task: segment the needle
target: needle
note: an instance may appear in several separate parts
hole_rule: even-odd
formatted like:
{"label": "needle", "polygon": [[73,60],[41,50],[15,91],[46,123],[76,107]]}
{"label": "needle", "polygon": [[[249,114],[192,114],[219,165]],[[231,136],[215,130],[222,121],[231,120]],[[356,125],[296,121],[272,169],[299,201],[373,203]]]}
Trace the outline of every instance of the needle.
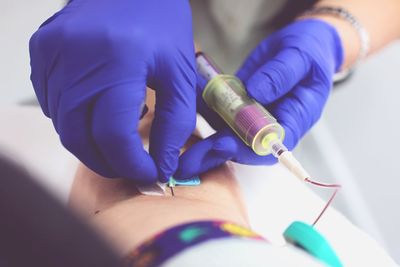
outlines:
{"label": "needle", "polygon": [[175,179],[171,176],[169,180],[167,186],[168,184],[168,188],[169,186],[171,191],[172,196],[175,196],[174,193],[173,187],[175,186]]}

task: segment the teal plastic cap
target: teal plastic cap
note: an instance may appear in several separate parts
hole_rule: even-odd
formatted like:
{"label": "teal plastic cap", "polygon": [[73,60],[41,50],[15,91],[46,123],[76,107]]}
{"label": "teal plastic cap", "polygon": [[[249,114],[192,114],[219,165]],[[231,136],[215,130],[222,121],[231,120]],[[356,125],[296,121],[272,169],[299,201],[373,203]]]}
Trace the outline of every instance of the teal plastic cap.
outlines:
{"label": "teal plastic cap", "polygon": [[308,224],[299,221],[295,221],[286,229],[283,235],[287,242],[291,243],[296,246],[304,250],[327,265],[327,266],[338,267],[343,266],[335,252],[328,242],[315,228]]}

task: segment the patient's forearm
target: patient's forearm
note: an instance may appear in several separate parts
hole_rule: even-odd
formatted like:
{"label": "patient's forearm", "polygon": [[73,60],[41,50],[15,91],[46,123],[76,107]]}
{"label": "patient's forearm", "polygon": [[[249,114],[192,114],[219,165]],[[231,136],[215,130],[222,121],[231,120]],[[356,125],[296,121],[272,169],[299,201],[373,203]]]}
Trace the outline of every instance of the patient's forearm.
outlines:
{"label": "patient's forearm", "polygon": [[70,197],[70,205],[91,221],[115,246],[118,253],[124,254],[153,235],[175,225],[191,221],[202,220],[221,220],[230,221],[248,227],[247,215],[245,211],[237,183],[228,165],[224,165],[201,176],[202,184],[196,187],[175,187],[175,197],[171,196],[167,189],[166,196],[147,196],[139,194],[133,185],[128,181],[120,179],[108,179],[99,176],[82,165],[77,173]]}
{"label": "patient's forearm", "polygon": [[109,208],[119,202],[133,197],[138,194],[138,192],[133,182],[125,179],[113,179],[105,178],[92,171],[82,164],[80,164],[77,169],[70,193],[69,200],[69,206],[75,210],[81,215],[86,218],[91,217],[99,211]]}

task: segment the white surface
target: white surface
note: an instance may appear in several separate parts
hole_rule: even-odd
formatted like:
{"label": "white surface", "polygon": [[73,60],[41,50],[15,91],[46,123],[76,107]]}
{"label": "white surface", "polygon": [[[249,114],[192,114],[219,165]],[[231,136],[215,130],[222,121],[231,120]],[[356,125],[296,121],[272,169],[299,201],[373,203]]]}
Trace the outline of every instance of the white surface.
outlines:
{"label": "white surface", "polygon": [[[340,205],[339,206],[335,200],[335,205],[340,208],[349,219],[362,229],[374,237],[382,246],[386,246],[381,232],[361,191],[356,178],[351,170],[350,163],[345,160],[344,154],[333,135],[329,129],[325,118],[320,121],[312,131],[317,150],[319,151],[318,156],[325,161],[325,170],[328,170],[332,175],[330,180],[343,186],[339,195],[344,201],[344,207]],[[351,205],[346,204],[351,202]]]}
{"label": "white surface", "polygon": [[[324,265],[299,249],[295,249],[292,247],[280,247],[272,246],[265,242],[257,240],[249,240],[236,238],[224,239],[226,238],[208,241],[187,249],[182,252],[175,257],[167,260],[163,267],[204,267],[202,266],[215,267],[227,266],[234,267],[241,267],[245,266],[256,267],[274,266],[295,267],[303,266],[312,267],[324,267]],[[220,255],[230,255],[223,257]]]}
{"label": "white surface", "polygon": [[30,74],[29,47],[28,44],[30,37],[43,21],[49,17],[59,9],[64,1],[60,0],[0,0],[0,70],[0,100],[2,104],[11,104],[34,97],[34,92],[29,78]]}
{"label": "white surface", "polygon": [[400,43],[396,43],[387,49],[369,59],[355,74],[353,80],[339,88],[333,96],[327,108],[326,119],[329,128],[344,154],[344,159],[351,166],[351,170],[370,210],[385,240],[386,244],[398,262],[400,261],[400,235],[399,231],[400,217],[398,206],[400,199],[399,189],[400,185],[400,166],[399,161],[400,141],[400,92],[399,88],[400,80]]}

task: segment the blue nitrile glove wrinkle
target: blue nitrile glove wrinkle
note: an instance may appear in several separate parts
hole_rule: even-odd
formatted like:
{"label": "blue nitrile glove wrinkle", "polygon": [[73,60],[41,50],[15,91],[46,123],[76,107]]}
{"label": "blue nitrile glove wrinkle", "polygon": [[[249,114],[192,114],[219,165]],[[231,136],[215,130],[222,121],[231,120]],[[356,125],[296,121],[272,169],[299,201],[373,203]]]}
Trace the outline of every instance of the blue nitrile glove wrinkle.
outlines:
{"label": "blue nitrile glove wrinkle", "polygon": [[[284,143],[289,149],[293,149],[301,138],[315,123],[321,115],[324,106],[330,93],[334,73],[340,69],[343,61],[343,50],[340,38],[336,30],[330,24],[317,19],[303,19],[292,23],[263,40],[253,51],[236,74],[245,84],[249,95],[267,108],[284,128],[286,133]],[[218,115],[209,109],[198,93],[197,102],[199,111],[218,132],[195,144],[181,156],[178,169],[174,177],[178,179],[190,177],[216,167],[228,160],[250,165],[264,165],[273,164],[278,161],[271,155],[265,156],[258,156],[238,137],[224,124],[214,118]]]}
{"label": "blue nitrile glove wrinkle", "polygon": [[[191,12],[189,2],[185,0],[172,0],[168,1],[148,0],[144,1],[136,0],[74,0],[45,22],[32,37],[30,43],[31,66],[32,70],[31,79],[37,96],[44,113],[51,118],[64,146],[86,165],[93,170],[106,177],[125,177],[146,184],[158,181],[164,181],[174,173],[177,167],[179,151],[191,133],[195,125],[196,99],[196,76]],[[150,138],[150,155],[145,151],[137,130],[142,105],[145,99],[145,90],[150,84],[156,93],[156,110]]]}

